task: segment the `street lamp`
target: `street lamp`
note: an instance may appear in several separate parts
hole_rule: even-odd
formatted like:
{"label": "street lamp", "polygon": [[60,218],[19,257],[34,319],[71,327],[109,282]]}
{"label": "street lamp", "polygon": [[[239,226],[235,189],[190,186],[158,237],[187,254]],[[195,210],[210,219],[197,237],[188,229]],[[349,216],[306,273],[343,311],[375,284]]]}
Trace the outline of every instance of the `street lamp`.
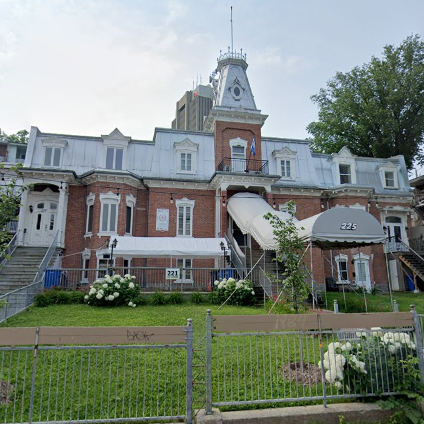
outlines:
{"label": "street lamp", "polygon": [[224,267],[225,269],[225,265],[226,249],[225,244],[222,240],[220,243],[221,250],[223,250],[224,263]]}
{"label": "street lamp", "polygon": [[[109,263],[110,263],[108,275],[112,275],[111,273],[113,269],[113,251],[115,247],[116,249],[117,243],[117,239],[115,238],[112,242],[109,247],[111,248],[111,254]],[[108,239],[107,242],[109,244],[110,239]]]}

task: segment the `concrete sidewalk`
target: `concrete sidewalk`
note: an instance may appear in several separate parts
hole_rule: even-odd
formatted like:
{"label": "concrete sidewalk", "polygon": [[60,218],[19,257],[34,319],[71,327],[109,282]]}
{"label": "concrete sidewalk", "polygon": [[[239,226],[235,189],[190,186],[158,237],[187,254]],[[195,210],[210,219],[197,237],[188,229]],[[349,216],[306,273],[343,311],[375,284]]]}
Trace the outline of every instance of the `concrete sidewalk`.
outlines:
{"label": "concrete sidewalk", "polygon": [[205,415],[205,411],[201,409],[196,418],[197,424],[255,424],[259,423],[274,424],[307,424],[312,423],[335,424],[339,424],[339,416],[345,417],[347,421],[351,422],[372,423],[387,422],[389,417],[393,414],[394,410],[384,410],[376,404],[372,403],[343,403],[341,404],[332,404],[325,408],[321,405],[316,405],[301,407],[291,407],[270,409],[226,412],[221,412],[217,409],[213,409],[213,415]]}

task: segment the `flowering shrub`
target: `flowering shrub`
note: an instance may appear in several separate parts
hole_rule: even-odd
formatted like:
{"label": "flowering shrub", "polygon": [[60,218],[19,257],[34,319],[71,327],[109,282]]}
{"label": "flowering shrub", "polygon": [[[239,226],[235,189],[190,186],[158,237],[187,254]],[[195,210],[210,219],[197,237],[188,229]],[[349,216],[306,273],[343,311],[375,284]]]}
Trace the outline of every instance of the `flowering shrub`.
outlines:
{"label": "flowering shrub", "polygon": [[399,372],[398,365],[405,360],[412,358],[411,354],[416,348],[415,344],[408,333],[400,332],[384,332],[379,328],[372,328],[370,332],[357,332],[356,336],[361,340],[357,343],[349,342],[343,343],[337,342],[329,344],[322,361],[318,363],[319,368],[323,367],[325,371],[325,380],[339,390],[356,393],[366,393],[373,385],[380,390],[387,390],[389,386],[393,392],[398,380],[402,379],[403,373]]}
{"label": "flowering shrub", "polygon": [[134,283],[136,277],[127,274],[123,277],[119,275],[109,276],[108,275],[103,279],[96,280],[90,287],[89,292],[84,297],[85,302],[91,305],[100,306],[117,306],[126,304],[131,307],[137,307],[137,300],[140,296],[140,287]]}
{"label": "flowering shrub", "polygon": [[229,298],[227,303],[229,304],[242,306],[251,305],[255,303],[254,291],[250,280],[239,280],[237,281],[233,278],[229,278],[227,279],[223,279],[219,281],[215,281],[214,284],[215,297],[216,301],[221,303],[225,301]]}

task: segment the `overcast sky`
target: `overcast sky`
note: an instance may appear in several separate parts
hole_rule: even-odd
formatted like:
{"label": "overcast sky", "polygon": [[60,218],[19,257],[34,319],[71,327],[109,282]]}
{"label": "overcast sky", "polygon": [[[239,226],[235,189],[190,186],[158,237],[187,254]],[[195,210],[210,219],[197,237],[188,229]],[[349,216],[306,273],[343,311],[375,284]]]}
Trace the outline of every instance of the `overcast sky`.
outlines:
{"label": "overcast sky", "polygon": [[234,47],[247,53],[248,75],[257,107],[270,116],[261,132],[268,137],[307,138],[306,125],[317,118],[317,109],[310,99],[338,71],[345,72],[370,60],[372,55],[380,56],[385,44],[398,44],[410,34],[424,34],[424,0],[256,0],[13,0],[0,0],[0,128],[9,134],[34,125],[44,132],[98,136],[110,133],[116,126],[126,135],[136,139],[152,140],[155,127],[170,127],[175,114],[175,102],[197,82],[207,83],[210,74],[215,68],[220,49],[226,51],[230,43],[230,6],[233,5]]}

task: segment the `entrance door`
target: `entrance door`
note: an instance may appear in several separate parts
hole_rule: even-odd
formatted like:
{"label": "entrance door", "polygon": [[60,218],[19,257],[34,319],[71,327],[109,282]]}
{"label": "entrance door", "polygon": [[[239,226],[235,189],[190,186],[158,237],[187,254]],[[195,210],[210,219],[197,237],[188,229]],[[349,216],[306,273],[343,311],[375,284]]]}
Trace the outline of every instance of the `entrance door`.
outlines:
{"label": "entrance door", "polygon": [[358,257],[354,259],[355,266],[356,282],[357,286],[364,287],[368,291],[372,290],[371,289],[370,273],[369,266],[369,258],[367,257],[361,258],[363,257]]}
{"label": "entrance door", "polygon": [[387,229],[387,246],[389,250],[393,252],[398,251],[403,251],[408,249],[399,242],[403,240],[402,231],[402,219],[397,216],[387,216],[385,220]]}
{"label": "entrance door", "polygon": [[54,238],[57,231],[57,202],[51,201],[47,201],[43,202],[37,202],[34,209],[33,214],[31,233],[31,244],[46,246],[50,245]]}

